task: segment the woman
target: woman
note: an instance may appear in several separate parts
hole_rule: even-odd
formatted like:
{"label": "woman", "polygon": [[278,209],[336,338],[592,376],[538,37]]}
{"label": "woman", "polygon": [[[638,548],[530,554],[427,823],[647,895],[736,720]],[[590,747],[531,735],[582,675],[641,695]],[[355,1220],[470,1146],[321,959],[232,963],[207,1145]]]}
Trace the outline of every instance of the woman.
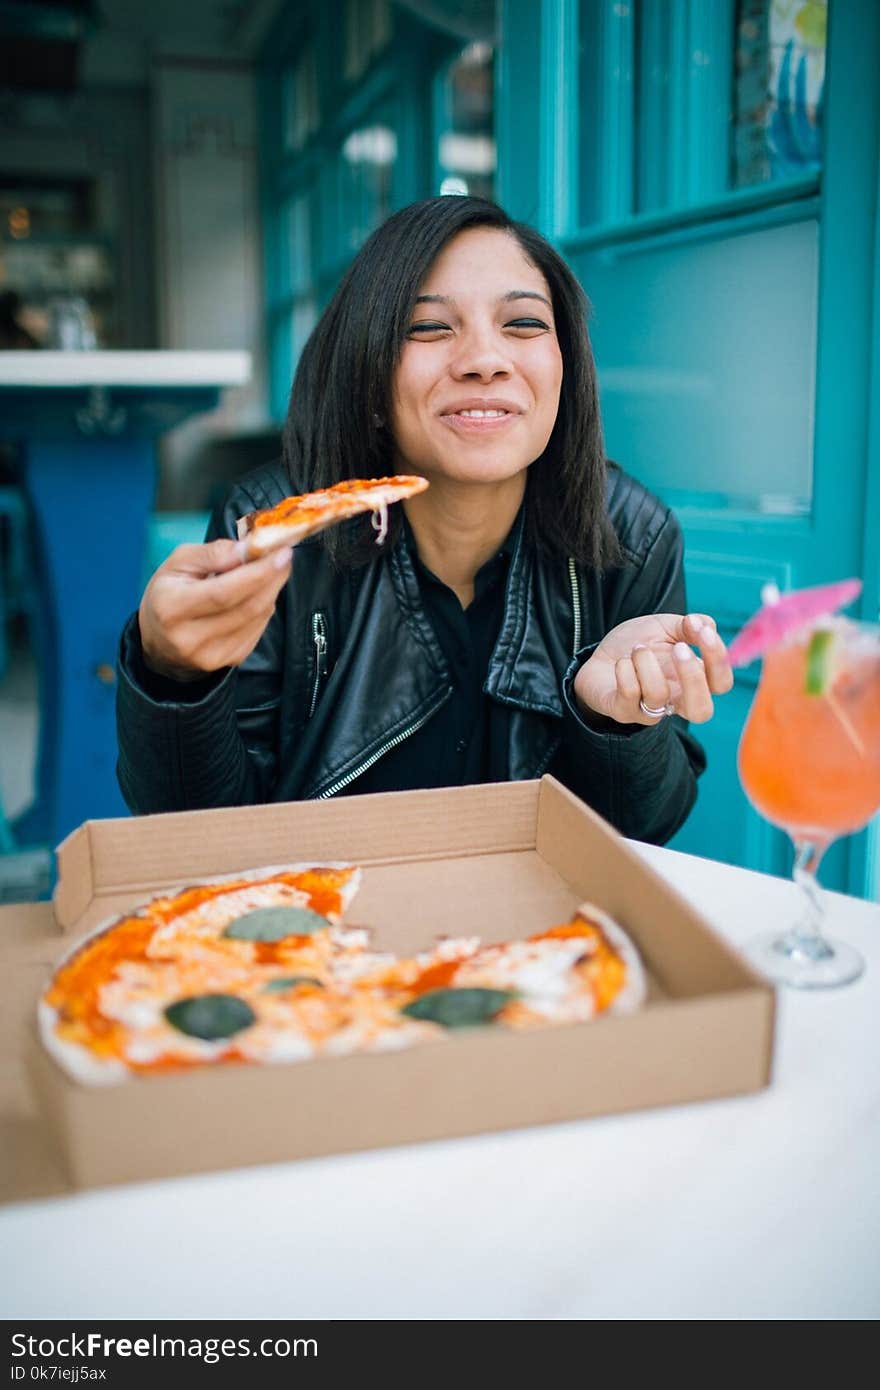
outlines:
{"label": "woman", "polygon": [[[709,719],[713,696],[733,683],[724,648],[709,616],[685,614],[681,534],[669,510],[604,457],[595,375],[580,287],[562,260],[539,235],[479,198],[443,197],[416,204],[391,217],[362,248],[306,347],[294,381],[282,462],[261,469],[234,488],[205,545],[179,547],[153,577],[122,639],[119,702],[120,784],[133,811],[145,812],[533,777],[551,771],[627,835],[660,842],[669,838],[689,814],[704,759],[685,722]],[[379,547],[367,517],[246,565],[234,536],[238,516],[343,478],[422,473],[430,488],[393,509],[387,539]]]}

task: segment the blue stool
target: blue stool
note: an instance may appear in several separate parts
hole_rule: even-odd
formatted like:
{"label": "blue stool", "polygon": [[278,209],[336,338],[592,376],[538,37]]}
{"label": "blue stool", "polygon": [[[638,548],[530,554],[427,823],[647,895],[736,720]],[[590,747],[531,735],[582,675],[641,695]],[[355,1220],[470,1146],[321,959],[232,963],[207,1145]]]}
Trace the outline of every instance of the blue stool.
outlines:
{"label": "blue stool", "polygon": [[[27,504],[21,489],[10,485],[2,485],[0,489],[0,681],[5,674],[8,663],[8,649],[7,630],[10,619],[30,609],[27,586],[29,537]],[[0,795],[0,856],[14,853],[16,846]]]}
{"label": "blue stool", "polygon": [[3,806],[2,797],[0,797],[0,855],[6,855],[11,854],[15,851],[16,846]]}
{"label": "blue stool", "polygon": [[29,606],[27,583],[29,566],[28,561],[29,536],[27,503],[21,489],[3,484],[0,488],[0,680],[5,673],[8,661],[7,627],[11,618],[28,610]]}

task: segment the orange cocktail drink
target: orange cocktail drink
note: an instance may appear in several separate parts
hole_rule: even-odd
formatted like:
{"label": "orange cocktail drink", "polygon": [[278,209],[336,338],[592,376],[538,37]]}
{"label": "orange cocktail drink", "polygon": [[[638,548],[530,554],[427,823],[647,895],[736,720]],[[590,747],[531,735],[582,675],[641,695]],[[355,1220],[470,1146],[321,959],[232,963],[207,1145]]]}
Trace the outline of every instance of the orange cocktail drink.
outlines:
{"label": "orange cocktail drink", "polygon": [[851,945],[824,936],[825,905],[815,876],[825,851],[834,840],[863,828],[880,807],[880,627],[834,615],[855,600],[863,589],[860,579],[847,579],[782,594],[771,584],[762,589],[762,606],[730,644],[731,665],[742,666],[761,656],[765,664],[740,743],[738,761],[741,782],[750,801],[767,820],[789,833],[795,850],[793,876],[802,891],[802,914],[788,929],[767,931],[746,945],[747,954],[771,979],[801,988],[830,988],[859,978],[865,961]]}
{"label": "orange cocktail drink", "polygon": [[742,783],[751,801],[765,818],[789,832],[795,840],[808,839],[819,845],[863,827],[880,805],[880,644],[856,625],[839,619],[827,624],[821,670],[817,671],[815,631],[807,630],[765,654],[762,676],[740,744],[739,769]]}

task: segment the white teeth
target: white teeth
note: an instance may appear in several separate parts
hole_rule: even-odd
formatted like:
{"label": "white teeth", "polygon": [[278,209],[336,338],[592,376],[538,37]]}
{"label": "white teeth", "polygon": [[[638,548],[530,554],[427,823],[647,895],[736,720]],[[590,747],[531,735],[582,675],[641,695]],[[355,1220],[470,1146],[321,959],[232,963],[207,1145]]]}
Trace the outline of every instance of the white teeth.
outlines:
{"label": "white teeth", "polygon": [[502,418],[509,413],[505,410],[486,409],[488,410],[474,409],[467,409],[458,412],[462,417],[467,418],[481,419],[488,418]]}

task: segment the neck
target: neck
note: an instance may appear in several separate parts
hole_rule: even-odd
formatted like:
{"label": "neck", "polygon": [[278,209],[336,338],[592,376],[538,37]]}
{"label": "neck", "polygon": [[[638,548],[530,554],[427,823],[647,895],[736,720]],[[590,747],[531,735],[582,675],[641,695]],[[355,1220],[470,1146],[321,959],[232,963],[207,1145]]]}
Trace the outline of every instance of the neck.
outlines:
{"label": "neck", "polygon": [[521,504],[525,489],[526,473],[522,472],[508,479],[490,484],[461,484],[442,479],[432,480],[429,490],[406,500],[403,504],[415,537],[419,557],[426,566],[456,593],[465,608],[473,598],[475,576],[481,567],[497,552],[509,533]]}

